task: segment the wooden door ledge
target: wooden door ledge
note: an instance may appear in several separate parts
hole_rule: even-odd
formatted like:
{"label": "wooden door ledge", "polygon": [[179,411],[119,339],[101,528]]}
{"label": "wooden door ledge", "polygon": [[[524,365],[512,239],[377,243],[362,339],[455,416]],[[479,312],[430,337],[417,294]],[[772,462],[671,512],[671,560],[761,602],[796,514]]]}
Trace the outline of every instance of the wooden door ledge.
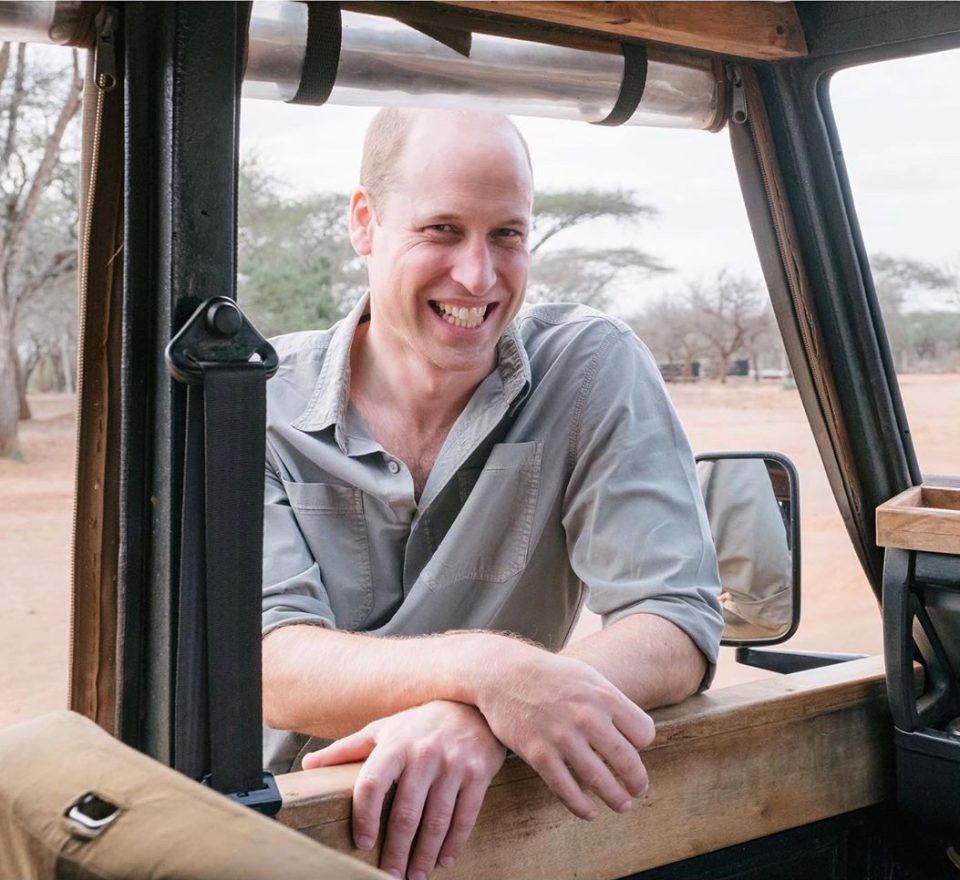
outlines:
{"label": "wooden door ledge", "polygon": [[[568,813],[531,769],[517,759],[510,759],[492,784],[468,846],[455,867],[437,870],[435,878],[537,880],[608,880],[881,802],[892,792],[892,727],[888,716],[882,656],[774,678],[699,694],[679,705],[655,712],[657,740],[644,754],[651,781],[650,791],[625,815],[604,810],[595,822],[583,822]],[[284,803],[279,820],[329,846],[375,864],[379,852],[361,853],[353,849],[350,834],[351,789],[360,764],[278,776]]]}

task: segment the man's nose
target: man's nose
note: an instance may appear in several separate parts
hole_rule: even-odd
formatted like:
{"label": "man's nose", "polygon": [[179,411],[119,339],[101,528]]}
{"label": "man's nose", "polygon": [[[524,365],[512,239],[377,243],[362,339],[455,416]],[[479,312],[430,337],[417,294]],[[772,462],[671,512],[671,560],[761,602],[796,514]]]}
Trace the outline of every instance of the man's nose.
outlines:
{"label": "man's nose", "polygon": [[496,282],[496,272],[489,244],[485,241],[466,241],[458,251],[454,265],[451,271],[451,277],[471,295],[479,297],[489,292]]}

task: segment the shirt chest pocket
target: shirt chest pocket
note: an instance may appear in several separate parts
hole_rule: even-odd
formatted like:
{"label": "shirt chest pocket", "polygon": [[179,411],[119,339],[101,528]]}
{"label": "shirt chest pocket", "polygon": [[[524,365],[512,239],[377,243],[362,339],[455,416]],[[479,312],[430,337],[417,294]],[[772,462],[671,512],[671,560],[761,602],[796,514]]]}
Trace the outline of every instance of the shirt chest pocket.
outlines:
{"label": "shirt chest pocket", "polygon": [[353,630],[361,626],[373,608],[373,594],[371,562],[362,492],[356,488],[324,483],[298,483],[283,481],[290,505],[295,514],[300,529],[320,570],[321,577],[339,628]]}
{"label": "shirt chest pocket", "polygon": [[502,583],[518,575],[527,564],[535,513],[539,494],[543,443],[494,444],[483,469],[463,469],[457,476],[462,506],[424,573],[425,579],[434,587],[457,581],[469,580]]}

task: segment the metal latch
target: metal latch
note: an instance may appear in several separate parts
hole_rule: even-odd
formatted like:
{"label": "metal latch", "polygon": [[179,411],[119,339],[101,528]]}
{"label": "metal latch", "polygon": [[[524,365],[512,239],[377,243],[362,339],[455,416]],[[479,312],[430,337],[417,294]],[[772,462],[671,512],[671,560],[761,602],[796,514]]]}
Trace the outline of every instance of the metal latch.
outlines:
{"label": "metal latch", "polygon": [[71,831],[75,836],[88,840],[95,838],[109,825],[116,819],[120,812],[120,808],[93,792],[88,792],[82,796],[66,811],[65,815]]}
{"label": "metal latch", "polygon": [[739,66],[735,64],[730,66],[731,84],[731,118],[733,122],[740,124],[746,123],[748,117],[747,103],[741,70]]}
{"label": "metal latch", "polygon": [[178,381],[189,384],[203,383],[203,365],[208,363],[242,365],[256,361],[261,363],[268,379],[276,373],[279,361],[273,346],[257,331],[232,299],[217,295],[206,300],[198,307],[172,339],[165,349],[165,359],[168,372]]}
{"label": "metal latch", "polygon": [[96,33],[94,79],[98,88],[105,92],[111,91],[117,85],[117,73],[114,37],[117,25],[118,14],[115,8],[105,6],[98,13],[95,20]]}

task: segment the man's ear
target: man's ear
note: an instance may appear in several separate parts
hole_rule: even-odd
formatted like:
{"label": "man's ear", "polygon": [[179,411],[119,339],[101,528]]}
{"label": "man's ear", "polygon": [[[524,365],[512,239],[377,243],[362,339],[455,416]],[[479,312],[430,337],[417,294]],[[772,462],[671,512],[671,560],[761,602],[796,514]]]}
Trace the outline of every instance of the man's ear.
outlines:
{"label": "man's ear", "polygon": [[369,256],[372,249],[372,228],[376,221],[369,195],[365,188],[361,187],[353,192],[350,204],[349,226],[350,240],[354,249],[359,256]]}

